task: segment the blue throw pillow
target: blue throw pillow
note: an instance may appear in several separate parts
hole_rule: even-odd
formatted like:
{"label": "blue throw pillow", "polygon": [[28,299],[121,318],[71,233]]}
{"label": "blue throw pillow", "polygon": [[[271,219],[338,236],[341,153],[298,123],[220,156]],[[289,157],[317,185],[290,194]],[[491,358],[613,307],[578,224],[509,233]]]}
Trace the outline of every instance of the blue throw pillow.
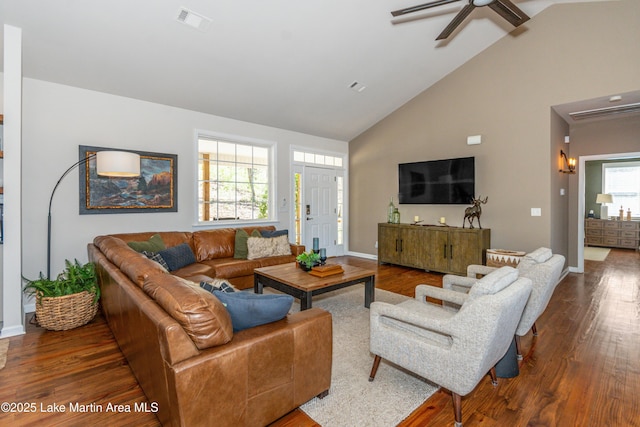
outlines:
{"label": "blue throw pillow", "polygon": [[185,243],[177,245],[158,252],[158,253],[164,260],[168,267],[168,271],[173,271],[196,262],[195,256],[189,245]]}
{"label": "blue throw pillow", "polygon": [[276,230],[272,231],[268,230],[262,230],[261,233],[262,237],[266,238],[270,238],[277,237],[283,235],[287,235],[288,237],[288,229],[283,229],[285,230]]}
{"label": "blue throw pillow", "polygon": [[227,309],[230,315],[234,332],[272,322],[279,320],[285,317],[289,311],[293,302],[293,297],[289,295],[263,294],[257,294],[250,292],[239,292],[227,293],[215,290],[212,294],[217,297]]}

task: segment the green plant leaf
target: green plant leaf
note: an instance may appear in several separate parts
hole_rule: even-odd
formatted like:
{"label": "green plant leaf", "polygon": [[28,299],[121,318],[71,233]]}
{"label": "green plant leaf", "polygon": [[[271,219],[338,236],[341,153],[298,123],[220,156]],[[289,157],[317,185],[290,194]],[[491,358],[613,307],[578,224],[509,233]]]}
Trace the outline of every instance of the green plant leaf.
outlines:
{"label": "green plant leaf", "polygon": [[87,291],[95,295],[95,302],[97,302],[100,296],[100,289],[97,283],[97,278],[94,263],[81,264],[76,258],[73,263],[65,259],[65,268],[63,272],[59,273],[55,279],[48,279],[41,272],[38,279],[34,280],[30,280],[23,277],[26,283],[24,290],[28,295],[36,296],[39,300],[43,297],[56,297],[74,294],[80,292]]}

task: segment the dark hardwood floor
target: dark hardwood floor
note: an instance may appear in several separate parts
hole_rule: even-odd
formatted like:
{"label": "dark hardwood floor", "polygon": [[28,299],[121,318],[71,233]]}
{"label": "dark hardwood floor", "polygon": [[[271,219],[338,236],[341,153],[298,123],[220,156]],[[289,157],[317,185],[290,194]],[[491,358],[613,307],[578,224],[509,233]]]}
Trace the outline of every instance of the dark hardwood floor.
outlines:
{"label": "dark hardwood floor", "polygon": [[[522,341],[524,349],[529,351],[520,367],[520,376],[510,379],[500,379],[498,387],[493,387],[487,376],[472,393],[463,398],[463,420],[466,427],[475,426],[640,426],[640,312],[640,253],[627,250],[612,250],[605,262],[585,261],[585,274],[570,274],[559,284],[547,309],[537,322],[539,335],[535,340],[529,333]],[[134,410],[147,401],[118,348],[103,318],[99,316],[88,325],[71,331],[50,332],[29,324],[26,335],[11,338],[6,367],[0,371],[0,402],[9,402],[17,412],[0,411],[0,425],[63,425],[158,426],[154,413]],[[442,275],[387,265],[379,266],[373,261],[344,256],[340,261],[377,269],[376,287],[411,296],[416,285],[422,283],[440,285]],[[440,390],[413,412],[400,426],[453,426],[453,412],[450,393]],[[276,427],[302,427],[319,425],[297,409],[274,423]],[[69,412],[70,403],[86,405],[81,411]],[[63,405],[67,412],[55,412]],[[106,412],[111,403],[113,412]],[[118,412],[129,408],[132,412]],[[101,406],[104,412],[95,412]]]}

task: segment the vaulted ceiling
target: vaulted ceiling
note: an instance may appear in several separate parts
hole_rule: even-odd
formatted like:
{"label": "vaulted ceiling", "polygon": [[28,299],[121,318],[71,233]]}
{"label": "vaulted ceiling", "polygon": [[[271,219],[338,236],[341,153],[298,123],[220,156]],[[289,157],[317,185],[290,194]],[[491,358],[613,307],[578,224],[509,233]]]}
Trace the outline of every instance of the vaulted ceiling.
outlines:
{"label": "vaulted ceiling", "polygon": [[[352,139],[502,37],[516,37],[536,24],[535,16],[549,6],[597,0],[512,0],[532,19],[516,29],[487,7],[477,8],[446,41],[434,40],[468,0],[463,0],[394,19],[389,11],[420,4],[420,0],[181,0],[0,0],[1,23],[23,28],[23,72],[25,77],[53,82],[345,141]],[[203,16],[200,29],[191,27],[176,19],[184,8],[195,15],[188,16],[187,21]]]}

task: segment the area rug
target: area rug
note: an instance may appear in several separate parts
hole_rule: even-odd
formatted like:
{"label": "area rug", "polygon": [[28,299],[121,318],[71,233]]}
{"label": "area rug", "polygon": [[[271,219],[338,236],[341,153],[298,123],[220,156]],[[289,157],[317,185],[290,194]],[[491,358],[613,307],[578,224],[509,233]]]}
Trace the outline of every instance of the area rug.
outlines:
{"label": "area rug", "polygon": [[7,354],[9,345],[9,340],[7,339],[0,339],[0,369],[3,369],[5,366],[7,358]]}
{"label": "area rug", "polygon": [[[320,307],[332,313],[333,321],[333,360],[331,385],[329,395],[323,399],[314,398],[300,408],[323,427],[362,426],[388,427],[397,425],[438,389],[435,385],[383,360],[373,383],[368,380],[374,356],[369,352],[369,309],[364,307],[364,285],[357,285],[339,291],[327,293],[313,298],[313,307]],[[375,300],[397,304],[408,297],[381,290],[375,290]],[[297,300],[293,309],[298,311]]]}
{"label": "area rug", "polygon": [[594,261],[604,261],[608,255],[611,250],[607,248],[591,247],[584,247],[584,259]]}

